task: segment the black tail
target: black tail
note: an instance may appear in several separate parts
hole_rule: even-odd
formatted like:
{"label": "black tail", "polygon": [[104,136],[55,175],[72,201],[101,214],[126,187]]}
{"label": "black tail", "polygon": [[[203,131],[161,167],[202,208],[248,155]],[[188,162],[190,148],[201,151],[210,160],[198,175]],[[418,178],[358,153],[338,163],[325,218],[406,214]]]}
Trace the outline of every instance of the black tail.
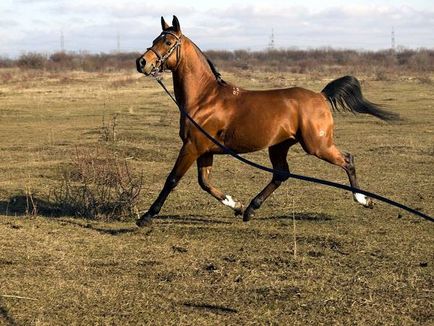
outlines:
{"label": "black tail", "polygon": [[363,98],[360,83],[354,76],[345,76],[328,83],[322,91],[322,92],[331,104],[334,111],[346,110],[355,113],[363,113],[372,115],[387,121],[400,120],[399,114],[387,111],[381,108],[377,105]]}

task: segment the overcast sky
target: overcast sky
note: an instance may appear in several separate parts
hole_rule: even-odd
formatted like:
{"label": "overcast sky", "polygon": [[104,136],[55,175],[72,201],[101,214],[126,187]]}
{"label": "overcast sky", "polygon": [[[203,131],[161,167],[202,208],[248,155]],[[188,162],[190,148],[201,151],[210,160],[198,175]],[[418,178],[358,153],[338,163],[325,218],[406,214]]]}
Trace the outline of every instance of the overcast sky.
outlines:
{"label": "overcast sky", "polygon": [[162,0],[158,1],[130,0],[0,0],[0,55],[12,57],[29,51],[50,52],[61,50],[61,32],[64,36],[64,48],[68,51],[111,52],[117,49],[119,35],[121,51],[143,51],[160,32],[160,16],[164,15],[169,24],[174,13],[179,19],[183,32],[203,49],[241,49],[260,50],[266,48],[270,41],[273,29],[275,48],[315,48],[329,46],[336,48],[344,48],[372,50],[390,48],[392,28],[395,32],[396,45],[411,48],[434,48],[434,0],[392,1],[354,0],[348,1],[326,0],[292,0],[288,1],[262,0],[238,1],[218,0],[182,1]]}

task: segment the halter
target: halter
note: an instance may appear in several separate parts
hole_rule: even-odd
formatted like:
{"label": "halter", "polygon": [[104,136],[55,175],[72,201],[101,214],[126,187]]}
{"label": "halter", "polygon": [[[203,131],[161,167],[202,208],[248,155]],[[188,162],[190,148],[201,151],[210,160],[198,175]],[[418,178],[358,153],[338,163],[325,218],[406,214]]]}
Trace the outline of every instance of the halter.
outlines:
{"label": "halter", "polygon": [[180,51],[181,39],[182,35],[178,36],[174,33],[170,31],[163,31],[160,35],[159,37],[167,35],[172,35],[176,40],[175,44],[168,50],[166,54],[162,55],[156,50],[155,50],[153,46],[148,48],[147,47],[147,51],[152,51],[157,57],[158,58],[157,63],[157,67],[154,69],[153,74],[157,73],[159,71],[161,72],[165,70],[165,66],[166,62],[175,50],[178,50],[176,51],[177,59],[177,63],[175,69],[175,71],[178,67],[180,63]]}

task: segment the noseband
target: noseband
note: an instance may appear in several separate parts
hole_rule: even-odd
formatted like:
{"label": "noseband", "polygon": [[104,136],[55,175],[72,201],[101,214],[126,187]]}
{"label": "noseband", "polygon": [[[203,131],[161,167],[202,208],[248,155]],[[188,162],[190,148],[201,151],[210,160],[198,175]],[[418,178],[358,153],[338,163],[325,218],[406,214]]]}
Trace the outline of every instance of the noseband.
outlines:
{"label": "noseband", "polygon": [[159,66],[155,68],[156,72],[161,71],[159,72],[164,71],[166,62],[175,50],[176,50],[177,62],[175,69],[175,71],[178,67],[180,63],[180,51],[181,39],[182,35],[178,36],[174,33],[170,31],[163,31],[160,35],[159,37],[167,35],[172,35],[176,40],[175,44],[172,46],[166,54],[162,55],[152,46],[152,47],[147,48],[147,51],[151,51],[156,55],[158,59],[156,65]]}

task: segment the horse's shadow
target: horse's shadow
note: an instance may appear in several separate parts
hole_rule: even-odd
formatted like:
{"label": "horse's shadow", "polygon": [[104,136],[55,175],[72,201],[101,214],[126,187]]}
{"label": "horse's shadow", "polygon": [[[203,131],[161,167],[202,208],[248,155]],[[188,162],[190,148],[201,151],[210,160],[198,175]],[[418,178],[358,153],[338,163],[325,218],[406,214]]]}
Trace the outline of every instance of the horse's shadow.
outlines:
{"label": "horse's shadow", "polygon": [[[123,227],[112,227],[108,226],[106,227],[98,225],[98,222],[94,223],[70,219],[61,219],[62,223],[84,228],[92,230],[102,234],[110,235],[115,236],[126,234],[131,234],[136,233],[140,230],[137,226]],[[148,232],[151,232],[151,229],[148,229]]]}
{"label": "horse's shadow", "polygon": [[[102,234],[106,234],[116,236],[124,234],[138,232],[140,229],[131,221],[131,226],[127,227],[120,227],[104,226],[100,221],[77,219],[70,218],[74,215],[74,207],[60,207],[53,202],[35,197],[31,197],[24,195],[16,195],[7,200],[0,201],[0,215],[13,216],[28,216],[35,215],[58,219],[62,223],[93,230]],[[192,224],[201,225],[218,224],[230,224],[234,221],[224,221],[220,219],[208,218],[205,216],[199,216],[190,214],[186,215],[158,215],[152,220],[160,225],[169,224],[179,224],[183,225]],[[146,231],[151,228],[145,228]]]}
{"label": "horse's shadow", "polygon": [[[73,208],[63,207],[61,208],[57,205],[47,200],[33,197],[31,198],[25,195],[16,195],[7,200],[0,201],[0,215],[21,216],[36,215],[53,218],[58,218],[63,223],[93,230],[102,234],[117,236],[130,233],[130,234],[138,232],[140,228],[136,227],[132,220],[131,226],[123,227],[104,226],[99,221],[78,219],[69,218],[74,214]],[[159,215],[152,219],[160,225],[176,224],[181,225],[226,225],[234,223],[235,219],[226,219],[210,217],[205,215],[199,216],[191,214],[172,214],[168,215]],[[262,221],[289,221],[293,220],[300,221],[311,221],[316,222],[329,221],[333,220],[333,216],[322,213],[308,212],[306,213],[290,213],[286,215],[277,215],[260,217],[256,217],[255,220]],[[145,228],[147,235],[152,228]]]}
{"label": "horse's shadow", "polygon": [[200,216],[194,215],[193,214],[183,215],[176,214],[176,215],[171,214],[169,215],[158,215],[152,219],[158,221],[165,223],[189,224],[231,224],[234,220],[224,220],[212,218],[208,218],[204,215]]}
{"label": "horse's shadow", "polygon": [[326,214],[322,213],[311,212],[308,212],[304,213],[290,213],[286,215],[277,215],[265,217],[259,217],[256,219],[261,220],[285,220],[292,221],[290,220],[303,221],[314,221],[312,222],[330,221],[334,219],[331,215]]}

